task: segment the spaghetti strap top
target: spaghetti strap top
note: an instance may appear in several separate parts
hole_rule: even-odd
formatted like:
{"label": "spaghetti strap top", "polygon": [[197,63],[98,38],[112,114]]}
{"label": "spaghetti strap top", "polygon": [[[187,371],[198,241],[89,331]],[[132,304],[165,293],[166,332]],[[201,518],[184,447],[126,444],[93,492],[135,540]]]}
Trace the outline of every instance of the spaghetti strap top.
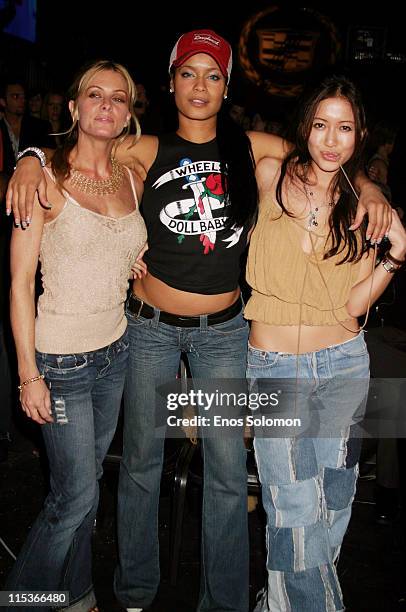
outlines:
{"label": "spaghetti strap top", "polygon": [[270,195],[261,200],[258,221],[251,237],[247,266],[247,282],[252,288],[252,295],[245,308],[244,316],[248,319],[266,323],[272,325],[333,325],[350,319],[346,306],[352,287],[356,284],[359,274],[361,262],[338,264],[342,258],[341,254],[323,260],[325,248],[306,254],[301,247],[300,232],[306,231],[296,220],[282,213]]}
{"label": "spaghetti strap top", "polygon": [[[106,216],[84,208],[67,191],[62,192],[66,199],[63,209],[56,218],[44,225],[40,248],[40,256],[43,293],[39,299],[35,330],[35,344],[38,351],[57,354],[79,353],[95,350],[108,345],[118,339],[126,329],[124,307],[132,265],[135,261],[147,238],[145,225],[139,211],[134,182],[129,169],[127,168],[135,202],[135,210],[121,218]],[[50,172],[46,169],[52,180],[56,180]]]}

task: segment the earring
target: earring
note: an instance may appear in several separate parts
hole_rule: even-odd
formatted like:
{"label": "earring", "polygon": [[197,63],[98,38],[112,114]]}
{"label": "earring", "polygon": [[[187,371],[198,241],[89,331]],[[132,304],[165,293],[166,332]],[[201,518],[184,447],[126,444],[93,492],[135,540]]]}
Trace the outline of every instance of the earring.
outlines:
{"label": "earring", "polygon": [[224,100],[228,99],[227,98],[227,94],[225,95],[224,96]]}
{"label": "earring", "polygon": [[169,94],[170,92],[171,94],[175,92],[174,91],[171,87],[169,90]]}

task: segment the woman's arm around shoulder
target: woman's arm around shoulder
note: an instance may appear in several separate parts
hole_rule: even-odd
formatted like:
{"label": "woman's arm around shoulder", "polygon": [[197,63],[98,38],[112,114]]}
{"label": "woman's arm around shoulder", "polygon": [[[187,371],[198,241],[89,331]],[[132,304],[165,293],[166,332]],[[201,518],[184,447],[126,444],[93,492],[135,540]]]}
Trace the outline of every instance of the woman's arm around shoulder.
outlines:
{"label": "woman's arm around shoulder", "polygon": [[379,242],[389,233],[392,216],[391,215],[391,207],[389,203],[382,193],[381,189],[366,176],[364,172],[359,171],[356,177],[355,185],[359,192],[359,200],[354,220],[350,228],[352,231],[358,229],[365,215],[368,214],[367,239],[371,239],[371,244]]}
{"label": "woman's arm around shoulder", "polygon": [[387,184],[388,172],[388,166],[382,159],[376,158],[372,160],[372,161],[368,167],[368,177],[373,181],[385,184]]}
{"label": "woman's arm around shoulder", "polygon": [[157,136],[142,135],[134,145],[134,137],[130,135],[126,137],[124,141],[118,146],[114,153],[117,160],[121,163],[127,166],[133,170],[144,180],[156,157],[158,150],[158,146],[159,142]]}
{"label": "woman's arm around shoulder", "polygon": [[286,157],[292,147],[291,143],[283,139],[277,135],[263,132],[247,131],[246,133],[250,140],[256,164],[257,164],[265,157],[271,157],[281,161]]}
{"label": "woman's arm around shoulder", "polygon": [[[372,248],[362,257],[360,268],[359,277],[357,282],[352,289],[346,306],[350,315],[354,317],[358,317],[366,313],[368,306],[373,304],[380,296],[393,278],[393,274],[385,270],[382,264],[373,267],[374,260]],[[392,209],[392,220],[389,235],[391,246],[388,254],[400,261],[405,261],[406,253],[406,231],[402,224],[396,211]]]}
{"label": "woman's arm around shoulder", "polygon": [[137,206],[139,207],[143,194],[144,188],[144,182],[142,178],[139,173],[134,170],[130,168],[129,169],[134,185],[137,197]]}
{"label": "woman's arm around shoulder", "polygon": [[280,169],[281,165],[281,160],[277,158],[268,156],[262,158],[258,163],[256,167],[256,177],[258,188],[260,195],[271,190],[275,184],[275,180],[279,174]]}

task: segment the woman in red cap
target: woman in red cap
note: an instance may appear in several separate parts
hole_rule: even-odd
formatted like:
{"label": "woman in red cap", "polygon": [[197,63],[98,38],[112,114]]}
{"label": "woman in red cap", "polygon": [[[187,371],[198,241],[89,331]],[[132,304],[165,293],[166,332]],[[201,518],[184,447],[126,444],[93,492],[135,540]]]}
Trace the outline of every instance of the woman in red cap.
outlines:
{"label": "woman in red cap", "polygon": [[[156,436],[156,388],[176,378],[181,352],[186,353],[193,377],[201,379],[224,379],[217,386],[222,391],[239,391],[245,377],[248,325],[243,316],[239,285],[240,263],[257,210],[255,163],[270,153],[280,159],[284,154],[283,141],[275,135],[256,133],[246,134],[220,109],[227,93],[232,61],[231,47],[227,41],[211,30],[197,30],[182,35],[173,49],[170,60],[170,82],[178,112],[179,126],[176,133],[160,136],[142,136],[135,147],[121,146],[116,153],[118,159],[132,167],[136,166],[145,179],[143,212],[148,232],[149,249],[144,257],[149,273],[135,281],[127,309],[131,342],[130,361],[125,396],[124,448],[120,474],[118,509],[119,565],[115,578],[115,592],[121,603],[133,612],[149,608],[159,584],[158,510],[164,439]],[[247,516],[246,453],[241,432],[223,431],[220,436],[202,436],[204,463],[201,588],[197,611],[202,612],[247,612],[249,566]],[[8,209],[13,201],[16,221],[30,222],[25,202],[29,203],[36,188],[42,202],[47,202],[44,184],[39,181],[31,160],[25,160],[10,185]],[[367,206],[370,220],[369,233],[376,240],[382,238],[389,224],[389,213],[385,205],[375,203],[383,198],[376,190],[365,192],[368,201],[358,212],[354,225],[359,226]]]}

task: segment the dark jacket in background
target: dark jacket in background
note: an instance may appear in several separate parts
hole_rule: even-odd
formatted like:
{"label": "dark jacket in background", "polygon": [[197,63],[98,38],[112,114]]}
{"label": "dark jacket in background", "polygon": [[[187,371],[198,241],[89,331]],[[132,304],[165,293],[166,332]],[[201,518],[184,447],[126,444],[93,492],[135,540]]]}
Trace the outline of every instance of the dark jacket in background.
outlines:
{"label": "dark jacket in background", "polygon": [[[49,135],[52,131],[51,124],[47,121],[26,115],[22,120],[19,144],[19,152],[30,146],[44,147],[54,149],[56,146],[54,137]],[[11,176],[16,162],[7,127],[3,118],[0,121],[0,129],[2,134],[3,148],[3,169],[5,173]]]}

